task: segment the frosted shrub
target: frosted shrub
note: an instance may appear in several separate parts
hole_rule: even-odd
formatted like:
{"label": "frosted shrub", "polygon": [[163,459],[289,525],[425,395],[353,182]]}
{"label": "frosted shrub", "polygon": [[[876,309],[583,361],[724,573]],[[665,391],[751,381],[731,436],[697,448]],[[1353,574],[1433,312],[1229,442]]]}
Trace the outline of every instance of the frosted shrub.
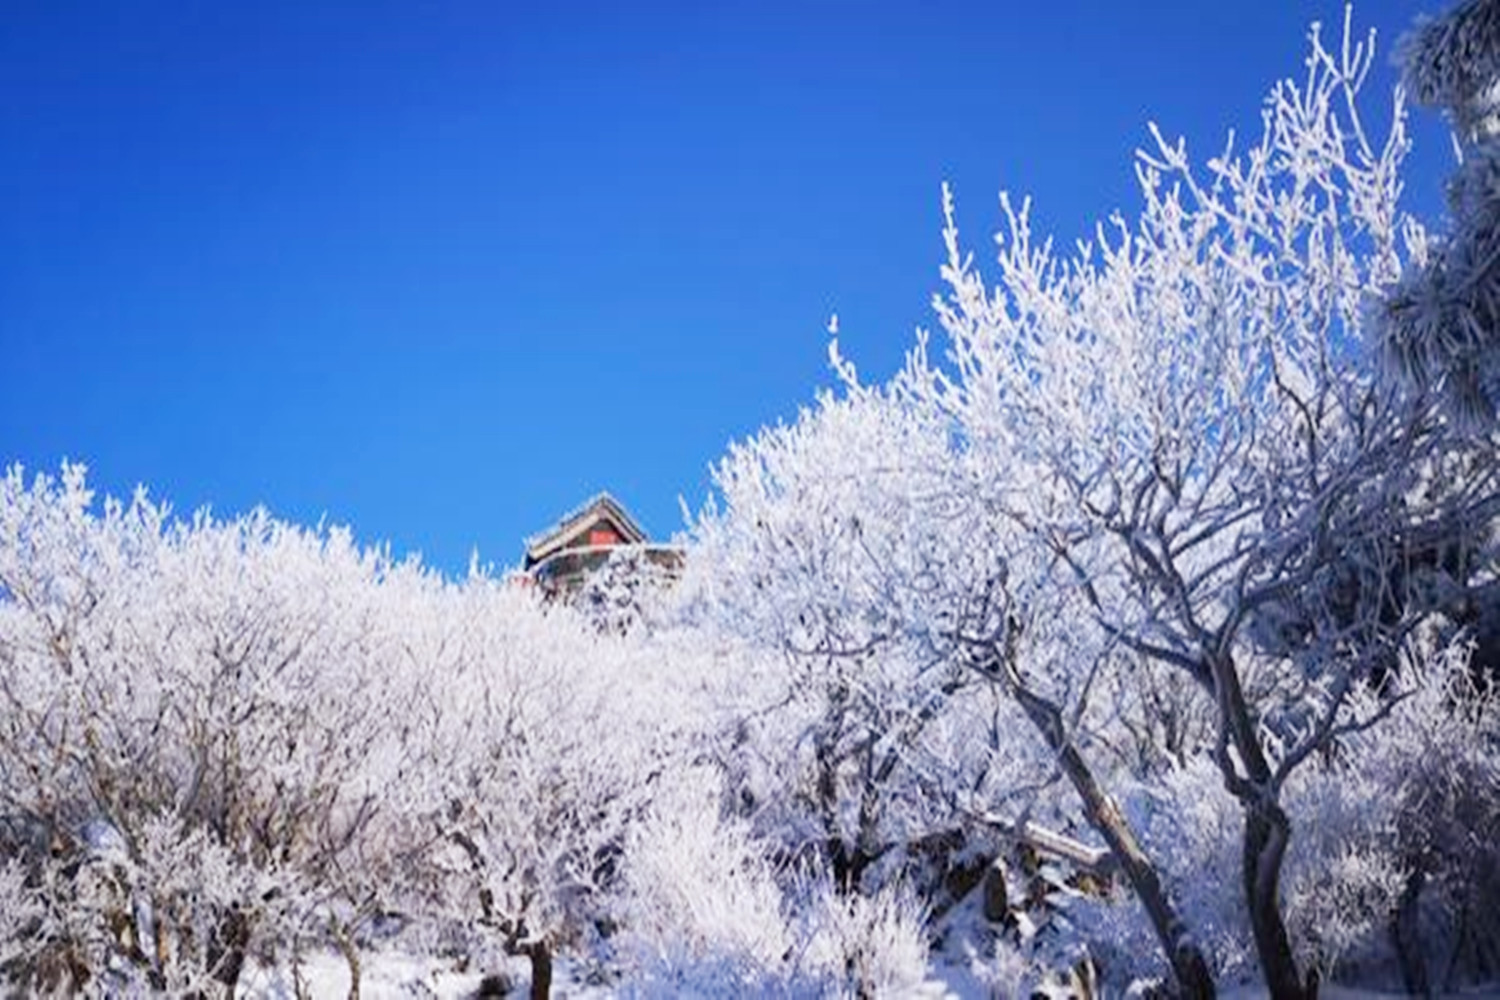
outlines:
{"label": "frosted shrub", "polygon": [[762,846],[752,838],[746,821],[721,817],[722,786],[716,774],[704,768],[669,775],[645,821],[634,830],[624,866],[628,934],[623,946],[638,969],[632,983],[647,995],[670,996],[685,992],[706,996],[789,990],[787,959],[794,940],[783,913],[782,894]]}
{"label": "frosted shrub", "polygon": [[901,884],[888,885],[872,895],[837,892],[829,881],[821,880],[812,890],[813,902],[808,920],[811,936],[800,959],[804,967],[817,972],[824,981],[838,984],[838,993],[848,996],[872,997],[909,995],[926,975],[929,951],[924,906]]}
{"label": "frosted shrub", "polygon": [[802,869],[778,872],[746,821],[722,814],[722,781],[713,771],[697,767],[667,777],[646,821],[635,828],[626,857],[626,930],[620,943],[631,969],[628,988],[650,995],[888,996],[910,991],[925,976],[928,948],[923,907],[909,892],[894,886],[871,896],[838,892],[829,877]]}
{"label": "frosted shrub", "polygon": [[1316,874],[1289,864],[1287,911],[1289,922],[1303,945],[1303,961],[1329,979],[1356,953],[1382,949],[1408,873],[1400,868],[1394,851],[1386,845],[1344,847],[1319,859]]}
{"label": "frosted shrub", "polygon": [[1329,979],[1347,959],[1383,946],[1406,878],[1396,839],[1397,816],[1405,806],[1399,789],[1387,784],[1392,776],[1382,765],[1389,763],[1389,751],[1349,755],[1347,762],[1307,766],[1287,788],[1288,807],[1299,823],[1299,834],[1289,849],[1284,884],[1288,925],[1299,945],[1299,959]]}
{"label": "frosted shrub", "polygon": [[1500,897],[1500,846],[1492,832],[1500,828],[1500,706],[1491,682],[1477,682],[1466,644],[1416,652],[1407,667],[1413,674],[1405,699],[1393,710],[1389,726],[1348,743],[1347,760],[1368,776],[1369,810],[1365,820],[1366,836],[1350,838],[1356,849],[1373,835],[1391,854],[1402,876],[1398,904],[1393,914],[1396,944],[1407,989],[1421,993],[1430,988],[1452,990],[1466,984],[1489,981],[1500,966],[1500,925],[1494,900]]}
{"label": "frosted shrub", "polygon": [[[1408,645],[1399,678],[1390,678],[1386,690],[1360,689],[1351,698],[1351,713],[1365,717],[1390,712],[1380,726],[1345,736],[1323,758],[1302,769],[1287,787],[1288,808],[1299,821],[1299,834],[1289,849],[1284,882],[1288,920],[1302,949],[1300,958],[1327,976],[1336,972],[1357,973],[1362,963],[1378,974],[1387,971],[1390,936],[1407,893],[1413,906],[1424,886],[1448,914],[1489,909],[1469,893],[1486,891],[1483,872],[1500,858],[1487,833],[1500,819],[1500,768],[1494,752],[1500,745],[1500,714],[1491,698],[1475,687],[1465,645],[1436,648],[1426,639]],[[1468,930],[1495,935],[1497,926],[1480,918]],[[1428,949],[1443,935],[1428,928]]]}
{"label": "frosted shrub", "polygon": [[987,996],[993,998],[1029,997],[1034,995],[1040,983],[1040,970],[1023,948],[1018,947],[1005,937],[997,936],[982,952],[976,949],[968,956],[967,971],[987,992]]}

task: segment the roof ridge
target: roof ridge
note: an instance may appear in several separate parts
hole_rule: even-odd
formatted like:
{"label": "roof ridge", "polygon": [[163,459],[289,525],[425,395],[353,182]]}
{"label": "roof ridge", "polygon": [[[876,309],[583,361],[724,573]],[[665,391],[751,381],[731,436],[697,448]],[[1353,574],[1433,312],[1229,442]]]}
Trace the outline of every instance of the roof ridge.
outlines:
{"label": "roof ridge", "polygon": [[528,537],[524,540],[524,546],[528,555],[547,542],[564,534],[581,520],[597,509],[603,508],[609,514],[619,520],[627,530],[639,535],[642,542],[650,542],[649,534],[624,505],[607,490],[600,490],[582,504],[569,511],[549,528]]}

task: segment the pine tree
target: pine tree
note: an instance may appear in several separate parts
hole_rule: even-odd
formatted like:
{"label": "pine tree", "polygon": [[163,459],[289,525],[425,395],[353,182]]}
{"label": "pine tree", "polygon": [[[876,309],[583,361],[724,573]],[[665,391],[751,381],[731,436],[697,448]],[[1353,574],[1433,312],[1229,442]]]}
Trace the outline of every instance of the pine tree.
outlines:
{"label": "pine tree", "polygon": [[1403,42],[1400,54],[1407,88],[1419,103],[1443,110],[1452,123],[1460,163],[1447,188],[1452,228],[1445,238],[1426,247],[1387,300],[1380,344],[1385,360],[1400,380],[1416,390],[1437,393],[1451,416],[1470,429],[1493,428],[1500,408],[1500,1],[1469,0],[1415,29]]}

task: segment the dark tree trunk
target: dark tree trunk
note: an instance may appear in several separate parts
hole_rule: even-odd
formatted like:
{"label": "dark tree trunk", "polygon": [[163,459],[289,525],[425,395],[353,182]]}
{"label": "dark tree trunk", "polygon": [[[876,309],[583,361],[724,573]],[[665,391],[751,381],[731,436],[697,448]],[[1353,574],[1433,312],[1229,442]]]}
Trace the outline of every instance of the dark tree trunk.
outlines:
{"label": "dark tree trunk", "polygon": [[1082,801],[1089,824],[1105,839],[1136,895],[1146,909],[1182,996],[1191,1000],[1212,1000],[1217,993],[1206,960],[1174,909],[1153,863],[1141,848],[1121,811],[1104,793],[1076,746],[1067,737],[1059,708],[1017,681],[1014,692],[1022,709],[1059,758],[1060,765]]}
{"label": "dark tree trunk", "polygon": [[530,994],[531,1000],[549,1000],[553,970],[552,955],[547,941],[535,941],[523,946],[522,951],[529,957],[531,965],[531,983]]}
{"label": "dark tree trunk", "polygon": [[335,942],[346,962],[350,973],[350,988],[347,996],[349,1000],[361,1000],[361,981],[362,967],[357,945],[348,931],[340,926],[333,927]]}
{"label": "dark tree trunk", "polygon": [[1300,978],[1281,910],[1279,879],[1290,835],[1290,820],[1276,801],[1272,771],[1260,744],[1256,723],[1243,692],[1236,667],[1231,658],[1223,655],[1208,664],[1225,735],[1232,743],[1247,773],[1240,776],[1229,756],[1227,742],[1221,744],[1217,762],[1231,793],[1240,801],[1245,821],[1242,850],[1242,878],[1257,955],[1272,1000],[1316,1000],[1318,983],[1314,973],[1305,982]]}
{"label": "dark tree trunk", "polygon": [[1419,926],[1419,908],[1420,896],[1426,880],[1426,873],[1418,863],[1406,880],[1391,926],[1392,939],[1399,959],[1404,985],[1409,995],[1428,998],[1432,993]]}
{"label": "dark tree trunk", "polygon": [[1246,814],[1243,859],[1243,879],[1257,953],[1268,990],[1273,1000],[1317,1000],[1317,981],[1311,974],[1305,983],[1300,979],[1280,907],[1279,877],[1286,846],[1290,833],[1290,824],[1284,812],[1275,803],[1265,803],[1249,809]]}
{"label": "dark tree trunk", "polygon": [[987,920],[993,923],[1002,923],[1009,918],[1009,904],[1004,866],[998,857],[985,871],[982,883],[983,914]]}
{"label": "dark tree trunk", "polygon": [[223,920],[210,944],[207,956],[210,970],[216,979],[226,987],[226,996],[234,997],[246,957],[245,950],[250,940],[250,924],[243,911],[236,907]]}
{"label": "dark tree trunk", "polygon": [[851,849],[846,843],[842,836],[835,833],[826,839],[826,848],[830,872],[836,889],[843,894],[859,893],[864,873],[875,859],[857,845]]}

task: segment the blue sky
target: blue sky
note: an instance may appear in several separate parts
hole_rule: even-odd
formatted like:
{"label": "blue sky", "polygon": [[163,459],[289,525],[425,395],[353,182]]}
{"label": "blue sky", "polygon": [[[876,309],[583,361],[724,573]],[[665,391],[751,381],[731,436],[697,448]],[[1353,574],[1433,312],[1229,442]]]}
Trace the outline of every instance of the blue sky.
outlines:
{"label": "blue sky", "polygon": [[[226,516],[262,503],[288,520],[351,523],[360,537],[459,571],[473,549],[500,566],[517,561],[522,540],[600,488],[612,491],[659,537],[682,527],[677,497],[698,508],[708,489],[707,467],[731,441],[787,417],[827,384],[825,322],[837,310],[847,350],[870,376],[893,371],[938,286],[941,182],[953,181],[970,246],[984,250],[1001,188],[1035,196],[1034,223],[1070,241],[1112,210],[1136,206],[1130,158],[1152,118],[1206,154],[1229,127],[1252,128],[1269,83],[1299,70],[1309,21],[1341,24],[1340,4],[1255,0],[1122,2],[614,2],[365,3],[9,0],[0,32],[0,463],[54,470],[64,457],[89,463],[96,488],[122,494],[141,482],[184,514],[205,504]],[[1420,211],[1436,212],[1446,155],[1441,127],[1420,110],[1408,192]],[[1431,3],[1358,3],[1355,22],[1379,30],[1383,50]],[[1385,57],[1376,92],[1396,76]]]}

